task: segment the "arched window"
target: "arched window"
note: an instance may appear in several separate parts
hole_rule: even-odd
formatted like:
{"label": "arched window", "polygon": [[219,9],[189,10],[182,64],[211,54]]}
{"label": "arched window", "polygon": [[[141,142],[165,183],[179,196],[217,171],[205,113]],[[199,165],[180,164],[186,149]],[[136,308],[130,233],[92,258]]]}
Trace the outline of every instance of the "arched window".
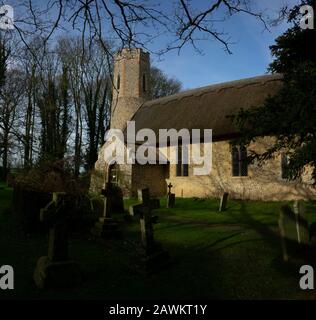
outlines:
{"label": "arched window", "polygon": [[176,173],[177,176],[188,176],[189,174],[189,164],[188,166],[189,158],[188,160],[189,153],[188,148],[190,147],[186,144],[182,145],[182,140],[183,139],[179,138],[178,145]]}
{"label": "arched window", "polygon": [[237,146],[233,145],[231,150],[232,158],[232,176],[248,176],[248,167],[247,154],[247,150],[245,146],[241,145]]}
{"label": "arched window", "polygon": [[143,90],[145,93],[147,89],[146,86],[146,76],[147,75],[143,74],[142,83],[143,81]]}
{"label": "arched window", "polygon": [[117,78],[117,85],[116,83],[117,90],[120,90],[120,75],[118,75]]}
{"label": "arched window", "polygon": [[232,146],[232,175],[235,176],[239,176],[239,151],[237,147],[236,146]]}

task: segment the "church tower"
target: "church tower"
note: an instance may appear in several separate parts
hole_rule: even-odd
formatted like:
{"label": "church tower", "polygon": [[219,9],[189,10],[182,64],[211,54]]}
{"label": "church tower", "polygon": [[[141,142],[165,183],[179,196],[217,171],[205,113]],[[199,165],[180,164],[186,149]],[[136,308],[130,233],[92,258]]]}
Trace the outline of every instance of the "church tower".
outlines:
{"label": "church tower", "polygon": [[119,129],[123,130],[126,126],[126,122],[130,120],[142,103],[149,99],[150,93],[150,60],[149,53],[143,52],[142,49],[130,49],[126,48],[123,49],[115,55],[113,82],[113,96],[111,114],[111,128]]}

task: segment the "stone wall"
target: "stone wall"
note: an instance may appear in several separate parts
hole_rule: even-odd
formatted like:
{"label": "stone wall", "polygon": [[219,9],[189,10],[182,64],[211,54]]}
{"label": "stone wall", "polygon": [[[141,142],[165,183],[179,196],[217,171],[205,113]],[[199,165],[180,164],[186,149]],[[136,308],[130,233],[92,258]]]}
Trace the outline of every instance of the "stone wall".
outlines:
{"label": "stone wall", "polygon": [[132,195],[135,196],[137,195],[137,189],[147,188],[147,186],[150,190],[151,195],[157,197],[161,197],[167,195],[167,183],[166,183],[168,176],[168,172],[169,166],[165,165],[142,165],[137,164],[133,165],[132,178]]}
{"label": "stone wall", "polygon": [[[306,199],[316,199],[316,191],[311,184],[308,167],[305,173],[302,177],[302,181],[287,181],[281,178],[281,157],[280,155],[273,159],[268,161],[261,167],[257,165],[249,165],[248,170],[248,176],[244,177],[232,177],[232,171],[231,148],[229,141],[223,141],[212,143],[212,170],[209,175],[197,176],[193,176],[193,166],[189,166],[189,177],[176,177],[176,165],[170,165],[170,178],[166,179],[166,183],[171,182],[174,187],[173,190],[177,197],[219,197],[224,191],[229,193],[230,197],[238,199],[261,200],[283,200]],[[265,138],[250,147],[255,150],[259,150],[265,147],[269,142],[269,138]]]}

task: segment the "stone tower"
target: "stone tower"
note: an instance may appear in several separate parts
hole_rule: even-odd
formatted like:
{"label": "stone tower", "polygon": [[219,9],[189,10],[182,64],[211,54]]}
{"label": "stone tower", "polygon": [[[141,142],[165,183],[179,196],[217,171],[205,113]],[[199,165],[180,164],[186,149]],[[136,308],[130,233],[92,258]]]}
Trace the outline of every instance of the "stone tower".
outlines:
{"label": "stone tower", "polygon": [[150,93],[150,64],[149,53],[142,52],[142,49],[127,49],[123,49],[115,55],[114,73],[113,80],[113,95],[111,115],[111,128],[124,129],[127,121],[129,121],[144,101],[148,100]]}

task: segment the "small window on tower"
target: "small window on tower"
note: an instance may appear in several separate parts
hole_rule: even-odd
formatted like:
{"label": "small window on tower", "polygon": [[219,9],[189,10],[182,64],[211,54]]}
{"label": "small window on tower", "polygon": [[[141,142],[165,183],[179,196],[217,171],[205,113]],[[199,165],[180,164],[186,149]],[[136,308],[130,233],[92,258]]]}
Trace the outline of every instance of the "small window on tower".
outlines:
{"label": "small window on tower", "polygon": [[118,75],[117,80],[117,90],[120,90],[120,75]]}
{"label": "small window on tower", "polygon": [[146,77],[144,73],[143,76],[143,90],[145,93],[147,89],[146,86]]}

